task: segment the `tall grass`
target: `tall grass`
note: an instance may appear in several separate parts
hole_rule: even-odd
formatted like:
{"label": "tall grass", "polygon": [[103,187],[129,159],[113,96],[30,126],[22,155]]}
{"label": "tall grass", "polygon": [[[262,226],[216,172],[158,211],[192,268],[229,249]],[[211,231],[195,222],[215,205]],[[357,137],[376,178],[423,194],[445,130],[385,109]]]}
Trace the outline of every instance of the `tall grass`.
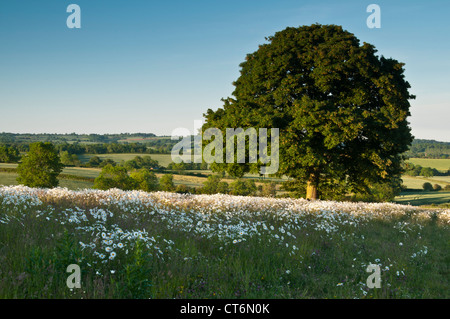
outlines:
{"label": "tall grass", "polygon": [[[415,207],[392,204],[368,204],[229,196],[225,195],[187,195],[159,192],[155,193],[87,190],[75,192],[64,189],[32,189],[24,187],[2,187],[0,191],[0,298],[449,298],[449,237],[450,210],[426,210]],[[66,267],[77,263],[81,269],[81,288],[68,289]],[[381,272],[381,288],[368,288],[366,267],[370,264],[379,265]]]}

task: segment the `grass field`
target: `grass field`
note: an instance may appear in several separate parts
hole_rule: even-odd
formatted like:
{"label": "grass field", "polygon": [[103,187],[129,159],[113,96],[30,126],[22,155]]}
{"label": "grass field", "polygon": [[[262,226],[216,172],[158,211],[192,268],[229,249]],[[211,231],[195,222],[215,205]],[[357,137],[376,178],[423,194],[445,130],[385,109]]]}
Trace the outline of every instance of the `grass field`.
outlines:
{"label": "grass field", "polygon": [[413,192],[404,192],[399,196],[395,197],[395,202],[400,204],[420,206],[445,205],[450,208],[450,192],[448,191],[431,192],[419,191]]}
{"label": "grass field", "polygon": [[428,177],[422,177],[418,176],[416,177],[412,176],[408,176],[404,175],[406,176],[402,176],[403,184],[409,189],[423,189],[422,187],[425,182],[428,182],[434,185],[435,184],[439,184],[443,189],[446,185],[450,184],[450,176]]}
{"label": "grass field", "polygon": [[[0,271],[0,298],[145,298],[162,299],[185,298],[189,299],[290,298],[441,298],[450,298],[448,244],[450,240],[450,211],[427,210],[391,204],[371,204],[242,197],[219,195],[192,195],[112,191],[91,191],[73,192],[61,189],[43,190],[19,188],[0,188]],[[81,289],[69,289],[66,284],[69,275],[65,270],[72,263],[81,268]],[[366,270],[369,265],[379,268],[381,288],[371,288],[368,283],[370,273]]]}
{"label": "grass field", "polygon": [[450,159],[437,159],[417,158],[412,158],[407,160],[407,162],[410,162],[415,165],[419,165],[423,167],[429,167],[434,168],[440,171],[447,171],[450,167]]}
{"label": "grass field", "polygon": [[[85,181],[72,180],[68,179],[59,178],[59,186],[64,188],[68,188],[70,190],[79,190],[93,187],[93,182]],[[17,179],[18,175],[19,174],[13,173],[6,173],[0,172],[0,185],[9,186],[18,185]]]}

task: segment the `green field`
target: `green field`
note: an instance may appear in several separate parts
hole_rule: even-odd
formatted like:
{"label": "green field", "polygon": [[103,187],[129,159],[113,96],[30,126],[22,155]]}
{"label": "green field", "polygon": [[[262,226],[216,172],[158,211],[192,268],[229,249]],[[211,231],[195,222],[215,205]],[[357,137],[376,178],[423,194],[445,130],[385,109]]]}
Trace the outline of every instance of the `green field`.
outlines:
{"label": "green field", "polygon": [[[67,188],[70,190],[79,190],[88,188],[92,188],[93,184],[93,182],[86,181],[82,181],[67,179],[59,178],[59,187]],[[1,185],[8,186],[19,185],[17,181],[18,174],[16,173],[8,173],[0,172],[0,187]]]}
{"label": "green field", "polygon": [[396,197],[395,202],[401,204],[417,206],[445,205],[450,207],[450,191],[429,192],[421,191],[417,191],[415,192],[403,192],[400,196]]}
{"label": "green field", "polygon": [[419,165],[423,167],[429,167],[434,168],[440,171],[447,171],[450,167],[450,159],[437,159],[417,158],[411,158],[406,161],[410,162],[415,165]]}
{"label": "green field", "polygon": [[419,177],[408,176],[404,175],[406,176],[402,176],[403,184],[409,189],[422,189],[422,185],[426,182],[428,182],[434,185],[435,184],[440,185],[443,189],[446,185],[450,184],[450,176],[429,177],[423,177],[417,176]]}

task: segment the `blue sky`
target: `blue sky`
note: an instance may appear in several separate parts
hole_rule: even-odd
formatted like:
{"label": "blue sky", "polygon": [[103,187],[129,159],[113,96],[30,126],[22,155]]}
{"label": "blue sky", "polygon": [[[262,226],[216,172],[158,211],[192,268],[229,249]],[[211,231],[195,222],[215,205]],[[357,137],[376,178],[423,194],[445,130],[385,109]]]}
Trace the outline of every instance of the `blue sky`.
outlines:
{"label": "blue sky", "polygon": [[[415,1],[411,0],[330,1],[276,0],[205,1],[201,0],[169,1],[135,0],[126,1],[80,0],[13,1],[1,0],[0,5],[0,132],[95,133],[150,132],[160,135],[170,135],[175,128],[183,127],[193,130],[194,120],[200,120],[208,108],[216,109],[222,106],[221,99],[230,96],[233,90],[232,82],[239,76],[239,65],[248,53],[254,52],[266,37],[289,26],[294,27],[316,23],[341,25],[361,40],[375,45],[379,54],[405,62],[406,78],[412,86],[411,93],[418,96],[412,102],[410,122],[413,134],[418,138],[450,141],[450,23],[448,19],[450,11],[450,0]],[[373,2],[381,7],[381,29],[368,29],[366,7]],[[66,24],[68,4],[79,4],[81,11],[81,29],[69,29]]]}

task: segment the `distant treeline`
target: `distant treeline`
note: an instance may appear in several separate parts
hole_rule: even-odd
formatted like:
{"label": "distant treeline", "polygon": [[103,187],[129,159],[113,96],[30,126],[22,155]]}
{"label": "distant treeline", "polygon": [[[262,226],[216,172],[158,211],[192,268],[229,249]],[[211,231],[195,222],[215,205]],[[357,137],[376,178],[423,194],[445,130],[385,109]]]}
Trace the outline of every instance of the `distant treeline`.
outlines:
{"label": "distant treeline", "polygon": [[442,172],[434,168],[428,167],[423,167],[419,165],[415,165],[411,163],[406,163],[405,168],[405,175],[412,176],[421,176],[425,177],[442,176],[450,176],[450,169],[446,171]]}
{"label": "distant treeline", "polygon": [[51,142],[55,144],[62,142],[76,142],[83,143],[81,142],[102,143],[116,143],[122,140],[137,138],[149,138],[156,137],[156,135],[152,133],[132,133],[110,134],[78,134],[74,133],[66,134],[54,134],[44,133],[40,134],[18,133],[0,133],[0,143],[11,144],[16,144],[38,142]]}
{"label": "distant treeline", "polygon": [[406,156],[412,158],[425,158],[446,159],[450,158],[450,142],[442,142],[431,140],[415,139],[412,143],[409,151],[405,153]]}
{"label": "distant treeline", "polygon": [[[61,143],[53,143],[59,152],[67,152],[72,155],[93,154],[131,153],[150,154],[170,154],[173,147],[177,142],[169,139],[158,139],[144,144],[142,143],[111,143],[87,144],[75,142],[76,143],[69,143],[65,142]],[[5,148],[12,149],[25,153],[29,151],[29,143],[0,143],[0,146]]]}
{"label": "distant treeline", "polygon": [[[78,155],[87,154],[130,153],[151,154],[169,154],[175,144],[179,142],[178,140],[171,140],[170,136],[161,136],[159,137],[152,133],[96,134],[30,134],[0,133],[0,146],[9,147],[13,147],[22,153],[28,152],[30,143],[41,141],[42,142],[52,142],[59,152],[67,151],[70,154]],[[433,140],[415,139],[410,148],[404,155],[410,158],[440,158],[445,159],[450,158],[450,142],[441,142]]]}

